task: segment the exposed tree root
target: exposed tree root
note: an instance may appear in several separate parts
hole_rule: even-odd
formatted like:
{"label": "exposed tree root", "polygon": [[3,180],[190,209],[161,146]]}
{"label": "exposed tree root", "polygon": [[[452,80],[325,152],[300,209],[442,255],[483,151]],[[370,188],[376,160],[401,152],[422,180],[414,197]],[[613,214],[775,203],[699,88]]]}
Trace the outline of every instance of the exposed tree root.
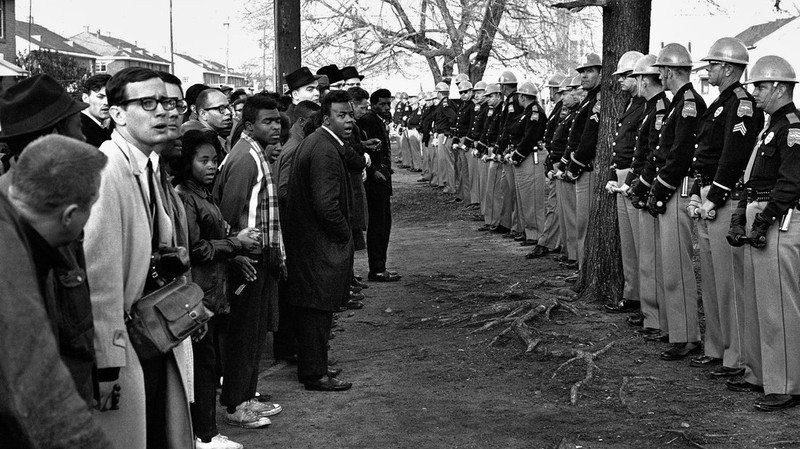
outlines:
{"label": "exposed tree root", "polygon": [[570,404],[577,405],[579,388],[589,382],[593,377],[596,366],[595,359],[609,350],[616,342],[611,342],[601,349],[595,352],[585,351],[579,349],[575,349],[567,351],[549,351],[548,355],[570,357],[570,359],[560,365],[556,369],[551,377],[551,381],[555,378],[562,369],[579,360],[583,360],[586,365],[586,374],[583,379],[573,384],[570,391]]}
{"label": "exposed tree root", "polygon": [[513,327],[516,334],[523,342],[526,346],[525,353],[529,353],[533,351],[541,341],[541,339],[534,339],[532,329],[524,323],[521,323]]}

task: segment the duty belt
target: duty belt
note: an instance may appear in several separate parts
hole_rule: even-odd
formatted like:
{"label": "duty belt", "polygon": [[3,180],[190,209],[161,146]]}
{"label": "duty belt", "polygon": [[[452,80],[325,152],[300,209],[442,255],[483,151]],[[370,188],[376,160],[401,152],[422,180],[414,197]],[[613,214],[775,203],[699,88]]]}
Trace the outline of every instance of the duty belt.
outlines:
{"label": "duty belt", "polygon": [[746,197],[748,202],[764,202],[770,200],[771,189],[761,189],[761,190],[747,187],[745,190]]}
{"label": "duty belt", "polygon": [[714,180],[714,176],[705,175],[699,171],[695,170],[693,173],[695,180],[699,183],[700,187],[706,187],[712,184]]}

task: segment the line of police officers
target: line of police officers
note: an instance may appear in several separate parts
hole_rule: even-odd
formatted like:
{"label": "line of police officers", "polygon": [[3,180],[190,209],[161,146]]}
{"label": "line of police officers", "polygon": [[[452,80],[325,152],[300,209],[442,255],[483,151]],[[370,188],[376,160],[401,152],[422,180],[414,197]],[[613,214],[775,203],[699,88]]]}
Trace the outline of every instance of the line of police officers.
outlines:
{"label": "line of police officers", "polygon": [[[719,89],[719,96],[708,106],[691,84],[692,58],[685,47],[674,43],[664,46],[657,56],[631,51],[621,56],[615,72],[623,95],[631,96],[627,108],[618,119],[613,142],[613,161],[604,188],[616,197],[625,283],[622,301],[604,307],[610,313],[636,311],[627,318],[647,340],[673,344],[659,355],[663,360],[678,360],[690,356],[693,367],[713,367],[711,377],[726,378],[729,390],[764,392],[753,404],[760,410],[780,410],[800,403],[800,359],[789,352],[800,348],[800,213],[793,213],[800,198],[800,118],[793,102],[793,88],[798,81],[791,65],[779,56],[764,56],[753,65],[746,83],[755,86],[750,94],[740,82],[750,61],[746,47],[736,38],[723,38],[714,43],[705,59],[708,81]],[[495,84],[457,79],[461,101],[450,100],[448,84],[439,82],[433,95],[421,94],[419,104],[404,107],[396,122],[404,139],[421,137],[421,183],[425,181],[477,209],[485,224],[478,230],[500,233],[533,248],[527,259],[554,253],[564,266],[581,268],[593,192],[599,181],[594,169],[600,113],[600,56],[588,53],[577,67],[578,76],[555,76],[547,82],[553,107],[548,116],[539,103],[537,86],[529,80],[518,84],[513,72],[504,72]],[[706,336],[702,345],[693,259],[695,234],[698,242]]]}

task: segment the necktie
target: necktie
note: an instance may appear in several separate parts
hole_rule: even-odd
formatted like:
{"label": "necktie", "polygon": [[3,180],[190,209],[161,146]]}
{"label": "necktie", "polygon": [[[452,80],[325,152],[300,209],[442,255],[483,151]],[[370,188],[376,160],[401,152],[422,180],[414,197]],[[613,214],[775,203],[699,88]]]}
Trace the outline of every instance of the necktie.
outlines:
{"label": "necktie", "polygon": [[761,144],[761,139],[764,133],[769,127],[770,118],[768,116],[765,121],[764,127],[760,133],[757,138],[757,143],[755,147],[752,152],[744,173],[743,178],[743,182],[747,182],[750,178],[753,166],[758,153],[758,150]]}
{"label": "necktie", "polygon": [[148,159],[147,166],[147,173],[149,193],[149,208],[152,219],[152,238],[151,245],[154,252],[159,248],[159,237],[158,218],[156,198],[157,193],[156,190],[156,186],[154,180],[154,172],[152,164],[152,160]]}

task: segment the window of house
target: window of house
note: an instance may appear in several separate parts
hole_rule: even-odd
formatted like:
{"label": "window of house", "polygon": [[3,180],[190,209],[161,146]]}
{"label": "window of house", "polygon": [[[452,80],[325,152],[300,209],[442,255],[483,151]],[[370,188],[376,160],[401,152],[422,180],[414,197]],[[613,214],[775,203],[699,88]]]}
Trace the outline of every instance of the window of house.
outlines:
{"label": "window of house", "polygon": [[701,95],[705,95],[709,93],[709,82],[708,78],[704,78],[702,79],[701,80]]}
{"label": "window of house", "polygon": [[0,0],[0,39],[5,38],[6,36],[6,28],[5,23],[6,13],[5,15],[6,9],[6,1],[4,0]]}
{"label": "window of house", "polygon": [[107,72],[107,63],[105,62],[98,61],[95,65],[95,71],[98,72]]}

